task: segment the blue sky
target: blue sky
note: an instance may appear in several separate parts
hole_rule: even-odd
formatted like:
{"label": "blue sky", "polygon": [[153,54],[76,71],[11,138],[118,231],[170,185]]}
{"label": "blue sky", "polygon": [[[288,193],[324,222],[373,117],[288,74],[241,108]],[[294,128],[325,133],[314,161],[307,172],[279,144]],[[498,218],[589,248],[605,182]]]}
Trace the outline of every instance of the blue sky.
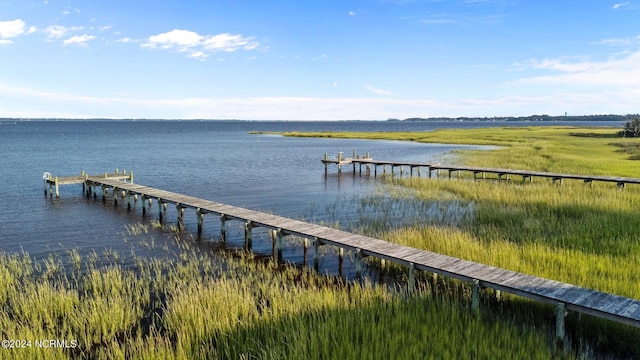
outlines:
{"label": "blue sky", "polygon": [[623,114],[640,113],[640,0],[555,1],[541,0],[276,0],[268,1],[108,0],[4,0],[0,2],[0,117],[227,119],[340,120],[448,116],[489,116]]}

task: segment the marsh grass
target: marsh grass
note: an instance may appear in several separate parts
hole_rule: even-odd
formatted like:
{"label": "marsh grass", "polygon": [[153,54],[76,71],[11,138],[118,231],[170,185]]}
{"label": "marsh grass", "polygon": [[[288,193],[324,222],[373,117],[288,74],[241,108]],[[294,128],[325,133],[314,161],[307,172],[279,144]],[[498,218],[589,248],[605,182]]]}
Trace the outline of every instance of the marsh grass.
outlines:
{"label": "marsh grass", "polygon": [[[476,166],[568,173],[600,175],[612,175],[634,177],[640,177],[640,167],[635,166],[634,162],[628,160],[628,156],[617,151],[622,143],[628,148],[640,143],[640,139],[620,138],[615,136],[620,129],[613,128],[541,127],[515,127],[468,129],[442,129],[425,132],[359,132],[283,133],[288,136],[377,139],[414,141],[418,142],[475,145],[492,145],[500,148],[492,150],[464,150],[455,152],[456,157],[450,159]],[[375,150],[371,154],[375,159]]]}
{"label": "marsh grass", "polygon": [[[77,252],[69,252],[71,267],[66,270],[57,257],[34,261],[26,254],[0,254],[0,328],[5,339],[77,339],[78,347],[65,349],[37,348],[0,350],[2,358],[30,359],[69,358],[121,359],[250,358],[370,359],[461,358],[574,358],[576,353],[553,350],[553,308],[506,295],[498,304],[488,291],[483,291],[483,311],[475,317],[469,309],[469,285],[419,272],[417,291],[409,296],[402,286],[392,284],[377,286],[367,281],[349,283],[308,270],[253,259],[253,254],[208,255],[175,234],[181,253],[168,259],[136,259],[132,269],[121,266],[121,257],[111,252],[91,253],[83,260]],[[355,227],[368,234],[376,234],[393,241],[537,275],[544,276],[637,298],[637,237],[632,233],[638,224],[633,215],[638,203],[637,190],[572,184],[555,187],[543,182],[528,184],[434,180],[393,180],[390,184],[409,188],[352,204],[367,211],[357,213]],[[474,131],[473,139],[483,143],[511,147],[511,151],[474,152],[461,155],[462,161],[497,167],[521,167],[548,171],[636,174],[639,170],[627,169],[625,173],[615,172],[629,165],[607,137],[566,135],[583,131],[575,129],[517,130]],[[581,356],[592,354],[595,346],[599,354],[638,357],[638,330],[598,320],[569,316],[568,329]],[[154,246],[145,226],[131,225],[127,236]],[[444,132],[435,136],[441,140],[469,141],[469,133]],[[586,158],[606,148],[609,154],[594,161],[580,158],[575,150],[583,146]],[[402,284],[406,279],[406,268],[386,265]],[[408,135],[418,140],[434,135],[421,133]],[[606,162],[610,169],[601,164],[611,153],[619,157]],[[608,130],[584,131],[606,135]],[[411,219],[396,223],[387,219]]]}
{"label": "marsh grass", "polygon": [[0,325],[4,337],[10,339],[56,339],[77,340],[79,346],[65,349],[52,348],[2,349],[2,358],[30,359],[70,358],[123,359],[161,358],[168,359],[203,358],[300,358],[323,359],[365,358],[369,359],[406,358],[531,358],[570,357],[551,350],[546,332],[531,326],[525,326],[508,316],[498,319],[489,314],[476,317],[469,312],[466,297],[438,296],[429,285],[420,286],[414,297],[392,287],[376,286],[368,282],[351,284],[304,269],[252,261],[250,255],[245,259],[234,256],[213,257],[196,251],[188,251],[188,261],[152,261],[137,259],[137,270],[126,270],[116,264],[91,269],[72,281],[63,276],[54,280],[34,275],[34,264],[27,255],[0,255]]}

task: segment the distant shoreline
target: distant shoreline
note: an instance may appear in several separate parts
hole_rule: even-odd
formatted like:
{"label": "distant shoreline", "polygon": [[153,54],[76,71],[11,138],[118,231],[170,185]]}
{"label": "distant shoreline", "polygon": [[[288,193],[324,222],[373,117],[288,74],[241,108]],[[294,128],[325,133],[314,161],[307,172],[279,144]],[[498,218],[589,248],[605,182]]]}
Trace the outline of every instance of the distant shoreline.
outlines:
{"label": "distant shoreline", "polygon": [[417,122],[421,121],[430,122],[542,122],[565,121],[607,121],[616,122],[625,121],[631,116],[639,116],[637,115],[618,115],[611,114],[607,115],[596,115],[562,116],[535,115],[515,117],[511,116],[481,117],[431,117],[425,118],[417,117],[402,119],[390,118],[386,120],[361,120],[363,119],[351,120],[347,119],[341,120],[297,120],[293,119],[285,120],[262,120],[240,119],[142,119],[112,118],[0,118],[0,123],[13,122],[46,121],[94,121],[98,122],[105,121],[180,121],[203,122]]}

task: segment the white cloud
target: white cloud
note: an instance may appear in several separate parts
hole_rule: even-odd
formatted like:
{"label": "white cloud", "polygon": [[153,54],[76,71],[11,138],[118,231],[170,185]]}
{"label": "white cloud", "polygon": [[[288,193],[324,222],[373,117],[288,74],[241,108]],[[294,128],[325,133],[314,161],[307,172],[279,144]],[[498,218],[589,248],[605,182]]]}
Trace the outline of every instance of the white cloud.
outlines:
{"label": "white cloud", "polygon": [[63,41],[63,45],[65,46],[70,45],[77,45],[82,47],[86,47],[88,46],[88,42],[95,39],[96,37],[92,35],[90,35],[84,34],[86,35],[74,36],[72,37]]}
{"label": "white cloud", "polygon": [[141,46],[150,49],[161,49],[185,53],[190,57],[199,59],[203,59],[209,56],[208,53],[225,52],[231,52],[239,50],[255,50],[260,44],[251,38],[236,34],[223,33],[215,35],[201,35],[195,32],[186,30],[174,29],[172,31],[151,36]]}
{"label": "white cloud", "polygon": [[349,16],[356,16],[357,14],[357,12],[355,11],[349,11]]}
{"label": "white cloud", "polygon": [[5,46],[12,45],[14,42],[11,40],[4,39],[0,39],[0,46]]}
{"label": "white cloud", "polygon": [[249,50],[253,50],[257,48],[259,44],[251,39],[235,34],[224,33],[218,35],[210,36],[206,37],[204,44],[204,48],[208,50],[217,51],[223,51],[230,52],[235,51],[240,49]]}
{"label": "white cloud", "polygon": [[380,95],[384,95],[389,96],[394,94],[390,91],[382,89],[377,88],[371,85],[364,85],[365,89],[373,93]]}
{"label": "white cloud", "polygon": [[20,19],[8,21],[0,21],[0,39],[7,39],[15,37],[22,35],[25,31],[25,27],[26,25],[24,21]]}
{"label": "white cloud", "polygon": [[630,1],[626,1],[628,2],[621,3],[617,3],[613,5],[612,9],[616,10],[626,6],[630,4]]}
{"label": "white cloud", "polygon": [[574,60],[562,58],[558,59],[531,60],[523,63],[531,68],[541,70],[550,70],[555,74],[530,77],[517,80],[513,83],[531,83],[547,85],[555,85],[559,84],[576,85],[623,86],[630,86],[637,87],[640,76],[640,49],[633,52],[629,52],[601,61],[595,61],[588,59]]}
{"label": "white cloud", "polygon": [[177,49],[180,51],[184,51],[183,49],[194,47],[200,44],[203,38],[203,37],[192,31],[175,29],[169,32],[156,35],[149,37],[148,42],[142,45],[152,49],[156,48],[169,49]]}
{"label": "white cloud", "polygon": [[71,27],[67,27],[59,25],[51,25],[44,29],[44,33],[46,34],[48,40],[59,39],[65,36],[67,33],[72,32],[80,31],[85,28],[78,26]]}
{"label": "white cloud", "polygon": [[196,51],[198,52],[193,52],[187,56],[189,57],[201,60],[203,60],[209,57],[209,55],[201,51]]}
{"label": "white cloud", "polygon": [[120,118],[208,119],[218,119],[229,118],[259,120],[323,120],[378,119],[441,116],[524,116],[536,113],[562,114],[566,111],[574,114],[637,113],[637,105],[640,101],[640,88],[631,91],[602,91],[590,94],[565,92],[534,96],[509,96],[486,99],[472,98],[443,101],[424,99],[352,98],[272,97],[234,98],[167,98],[145,99],[129,95],[121,97],[86,96],[64,93],[58,93],[0,85],[0,117],[36,117],[91,118],[99,117]]}
{"label": "white cloud", "polygon": [[128,37],[126,37],[119,39],[115,40],[115,42],[125,43],[129,43],[133,41],[134,40]]}

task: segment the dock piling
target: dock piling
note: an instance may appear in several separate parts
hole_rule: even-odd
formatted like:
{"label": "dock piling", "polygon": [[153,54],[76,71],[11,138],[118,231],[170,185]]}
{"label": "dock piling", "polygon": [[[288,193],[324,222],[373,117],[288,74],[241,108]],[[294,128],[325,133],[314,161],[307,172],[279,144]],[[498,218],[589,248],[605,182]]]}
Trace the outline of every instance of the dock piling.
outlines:
{"label": "dock piling", "polygon": [[408,285],[407,287],[408,293],[413,293],[415,289],[415,265],[413,262],[409,264],[408,269],[409,270],[408,275]]}
{"label": "dock piling", "polygon": [[184,225],[183,221],[184,217],[184,208],[180,203],[176,204],[177,222],[177,227],[179,231],[185,230],[184,229]]}
{"label": "dock piling", "polygon": [[472,312],[476,315],[480,314],[479,313],[480,290],[480,285],[479,280],[473,278],[472,283],[472,289],[471,308]]}
{"label": "dock piling", "polygon": [[318,271],[319,269],[319,252],[320,240],[316,237],[314,237],[312,242],[314,247],[314,270]]}
{"label": "dock piling", "polygon": [[252,248],[252,235],[253,223],[250,221],[246,221],[245,224],[244,228],[245,232],[245,249],[249,252]]}
{"label": "dock piling", "polygon": [[221,242],[225,242],[226,240],[226,223],[227,217],[225,214],[221,214],[220,217],[220,227],[221,225],[220,234]]}
{"label": "dock piling", "polygon": [[565,305],[563,302],[557,304],[556,309],[556,339],[558,344],[562,344],[564,340],[565,332],[565,318],[566,314]]}
{"label": "dock piling", "polygon": [[197,238],[200,239],[201,239],[203,228],[203,221],[204,215],[203,211],[199,208],[196,209],[197,223]]}

